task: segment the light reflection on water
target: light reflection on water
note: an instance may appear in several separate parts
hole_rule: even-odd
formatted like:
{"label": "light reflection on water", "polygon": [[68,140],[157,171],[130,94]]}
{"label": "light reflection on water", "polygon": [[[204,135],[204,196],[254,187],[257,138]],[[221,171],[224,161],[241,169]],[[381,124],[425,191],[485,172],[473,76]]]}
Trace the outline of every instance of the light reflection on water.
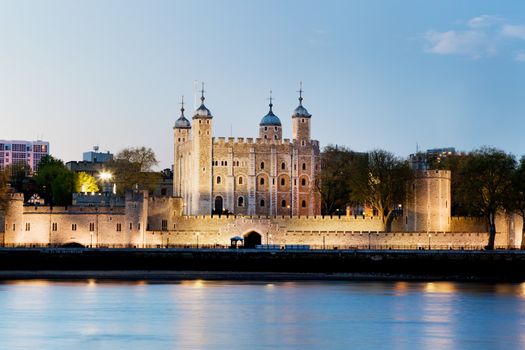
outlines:
{"label": "light reflection on water", "polygon": [[273,349],[278,348],[301,349],[336,349],[359,348],[416,349],[525,348],[525,338],[522,334],[525,324],[525,284],[492,284],[437,282],[245,282],[233,281],[217,282],[198,280],[175,283],[105,282],[91,280],[76,282],[59,282],[43,280],[5,282],[0,285],[0,348],[13,349],[111,348],[150,349]]}

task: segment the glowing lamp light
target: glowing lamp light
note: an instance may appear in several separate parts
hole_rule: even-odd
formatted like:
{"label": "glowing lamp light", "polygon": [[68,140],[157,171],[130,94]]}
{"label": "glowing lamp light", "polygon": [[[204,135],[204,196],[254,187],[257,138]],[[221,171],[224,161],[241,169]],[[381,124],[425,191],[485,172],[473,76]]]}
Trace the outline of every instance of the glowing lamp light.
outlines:
{"label": "glowing lamp light", "polygon": [[113,178],[113,175],[109,172],[103,172],[99,173],[99,178],[104,181],[109,180]]}

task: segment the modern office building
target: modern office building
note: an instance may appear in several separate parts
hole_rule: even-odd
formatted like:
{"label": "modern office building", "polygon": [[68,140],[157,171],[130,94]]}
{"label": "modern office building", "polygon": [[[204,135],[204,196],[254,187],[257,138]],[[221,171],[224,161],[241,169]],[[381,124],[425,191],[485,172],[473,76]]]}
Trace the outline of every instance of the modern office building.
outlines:
{"label": "modern office building", "polygon": [[13,165],[24,165],[26,164],[30,167],[31,171],[37,171],[40,161],[44,156],[49,155],[49,142],[40,140],[34,141],[12,140],[0,140],[0,169],[4,169],[6,166]]}

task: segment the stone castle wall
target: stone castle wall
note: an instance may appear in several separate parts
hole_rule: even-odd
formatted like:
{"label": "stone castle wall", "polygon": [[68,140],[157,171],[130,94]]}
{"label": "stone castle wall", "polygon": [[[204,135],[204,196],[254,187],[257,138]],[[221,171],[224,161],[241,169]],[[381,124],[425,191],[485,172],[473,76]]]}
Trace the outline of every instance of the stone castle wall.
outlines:
{"label": "stone castle wall", "polygon": [[[324,246],[337,247],[390,245],[427,248],[429,239],[431,245],[452,248],[473,246],[480,247],[487,242],[486,224],[480,218],[451,218],[451,231],[403,231],[404,216],[394,221],[394,233],[382,233],[383,224],[379,217],[361,216],[236,216],[232,215],[212,216],[181,216],[184,205],[182,198],[166,197],[149,197],[145,194],[129,197],[124,207],[82,207],[78,206],[64,207],[24,206],[22,196],[14,196],[3,224],[5,243],[14,245],[35,244],[56,244],[79,243],[86,246],[134,246],[193,245],[198,244],[227,246],[233,236],[245,237],[255,231],[263,244],[305,244],[318,247]],[[514,215],[499,215],[497,223],[496,246],[517,247],[521,244],[521,217]]]}

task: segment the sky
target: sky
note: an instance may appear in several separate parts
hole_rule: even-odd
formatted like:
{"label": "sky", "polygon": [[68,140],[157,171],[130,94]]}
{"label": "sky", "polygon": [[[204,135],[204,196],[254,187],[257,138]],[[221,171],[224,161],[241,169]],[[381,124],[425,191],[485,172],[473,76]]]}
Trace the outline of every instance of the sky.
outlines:
{"label": "sky", "polygon": [[250,1],[207,0],[191,1],[136,1],[130,0],[50,1],[0,0],[0,139],[49,140],[52,155],[66,161],[82,159],[82,153],[98,145],[101,151],[117,152],[126,147],[152,147],[159,161],[159,169],[171,167],[173,154],[173,123],[179,117],[181,95],[185,96],[187,118],[193,115],[196,86],[205,81],[206,105],[213,114],[214,136],[257,137],[259,120],[268,112],[269,89],[273,91],[274,112],[282,120],[284,137],[291,138],[291,115],[297,104],[299,83],[303,81],[304,105],[312,115],[312,137],[322,145],[339,144],[360,152],[382,147],[403,158],[416,151],[439,147],[454,147],[458,150],[468,151],[485,145],[499,148],[518,156],[525,154],[525,1],[390,0],[334,1],[280,0]]}

